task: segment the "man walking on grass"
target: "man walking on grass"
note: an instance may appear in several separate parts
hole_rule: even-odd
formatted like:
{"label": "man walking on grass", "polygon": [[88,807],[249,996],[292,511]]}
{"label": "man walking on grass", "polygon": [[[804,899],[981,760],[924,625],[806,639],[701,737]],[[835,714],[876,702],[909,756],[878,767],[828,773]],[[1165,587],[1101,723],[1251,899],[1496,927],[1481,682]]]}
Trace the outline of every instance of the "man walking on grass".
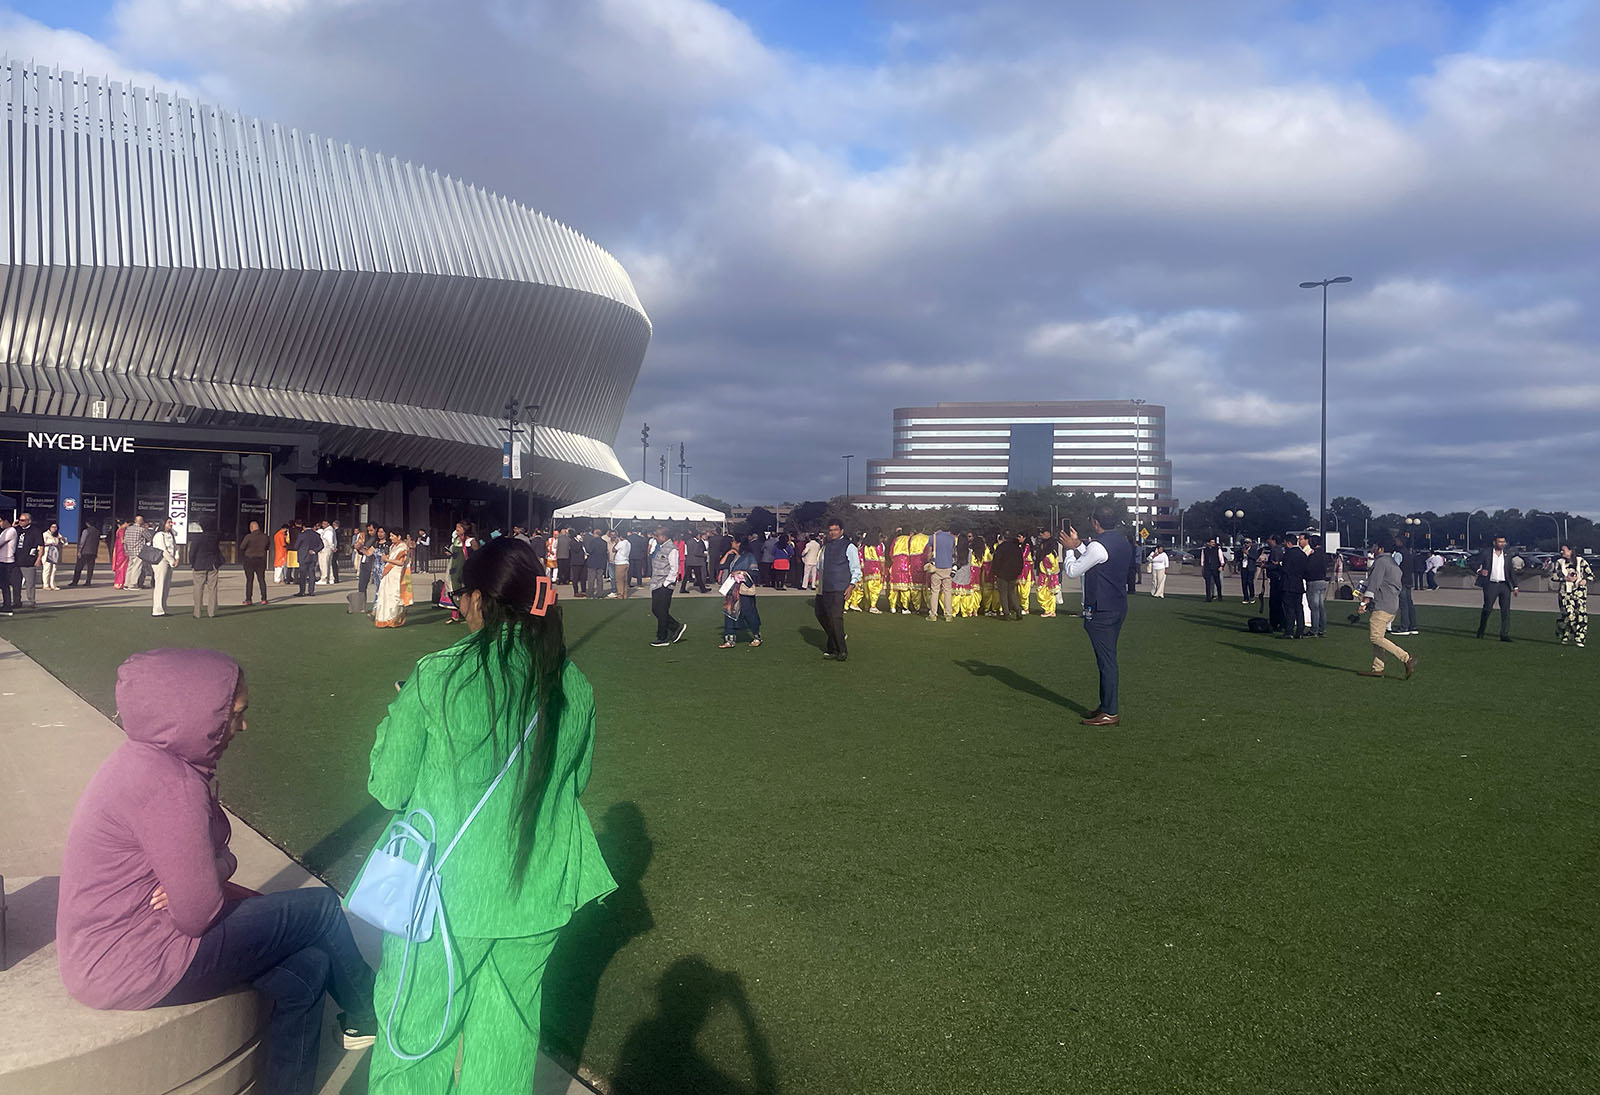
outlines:
{"label": "man walking on grass", "polygon": [[1478,583],[1483,590],[1483,605],[1476,636],[1479,640],[1484,637],[1491,612],[1498,604],[1500,615],[1500,641],[1510,643],[1510,614],[1512,597],[1517,595],[1517,580],[1511,556],[1507,551],[1505,536],[1495,536],[1492,547],[1480,553],[1476,565]]}
{"label": "man walking on grass", "polygon": [[[670,606],[679,569],[679,552],[666,527],[658,527],[655,533],[657,547],[651,558],[650,584],[652,611],[657,621],[657,635],[652,647],[666,647],[682,639],[688,627],[671,617]],[[626,588],[626,562],[620,573],[624,595]]]}
{"label": "man walking on grass", "polygon": [[1374,678],[1385,677],[1384,652],[1391,654],[1403,662],[1406,679],[1411,678],[1418,660],[1393,643],[1385,632],[1399,610],[1402,574],[1387,545],[1379,541],[1373,545],[1374,558],[1367,575],[1366,587],[1359,611],[1369,613],[1369,636],[1373,649],[1371,669],[1359,671],[1360,676]]}
{"label": "man walking on grass", "polygon": [[826,636],[825,658],[840,662],[846,661],[848,653],[843,618],[845,604],[861,580],[862,572],[859,552],[856,546],[844,539],[841,521],[833,520],[828,525],[821,563],[820,588],[814,602],[814,613]]}
{"label": "man walking on grass", "polygon": [[1098,506],[1090,519],[1094,538],[1085,545],[1074,527],[1069,526],[1062,542],[1068,553],[1064,572],[1068,578],[1082,578],[1082,618],[1096,658],[1100,683],[1100,704],[1080,724],[1090,726],[1114,726],[1119,724],[1119,674],[1117,646],[1127,609],[1127,575],[1134,556],[1132,542],[1116,528],[1115,511],[1109,506]]}
{"label": "man walking on grass", "polygon": [[73,579],[67,588],[74,588],[80,585],[80,579],[85,589],[92,586],[102,534],[99,525],[93,521],[86,519],[81,530]]}

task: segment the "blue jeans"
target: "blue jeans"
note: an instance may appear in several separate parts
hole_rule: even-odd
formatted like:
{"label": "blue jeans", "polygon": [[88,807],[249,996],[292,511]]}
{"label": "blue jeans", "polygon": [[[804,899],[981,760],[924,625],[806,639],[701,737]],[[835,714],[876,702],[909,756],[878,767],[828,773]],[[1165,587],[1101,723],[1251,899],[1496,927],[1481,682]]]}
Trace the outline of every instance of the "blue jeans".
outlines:
{"label": "blue jeans", "polygon": [[1315,635],[1323,635],[1325,631],[1326,617],[1325,608],[1326,592],[1328,583],[1324,580],[1318,581],[1314,580],[1307,583],[1307,592],[1311,617],[1311,633]]}
{"label": "blue jeans", "polygon": [[324,995],[330,992],[347,1014],[364,1018],[372,1016],[374,974],[359,953],[336,892],[320,887],[275,893],[227,903],[217,921],[201,937],[198,950],[181,980],[157,1006],[185,1004],[211,999],[248,983],[271,1001],[266,1088],[273,1095],[312,1095],[319,1049]]}
{"label": "blue jeans", "polygon": [[1118,715],[1118,696],[1119,674],[1117,659],[1117,646],[1125,616],[1123,610],[1107,611],[1095,610],[1084,613],[1084,627],[1094,652],[1099,673],[1100,687],[1099,711],[1109,715]]}

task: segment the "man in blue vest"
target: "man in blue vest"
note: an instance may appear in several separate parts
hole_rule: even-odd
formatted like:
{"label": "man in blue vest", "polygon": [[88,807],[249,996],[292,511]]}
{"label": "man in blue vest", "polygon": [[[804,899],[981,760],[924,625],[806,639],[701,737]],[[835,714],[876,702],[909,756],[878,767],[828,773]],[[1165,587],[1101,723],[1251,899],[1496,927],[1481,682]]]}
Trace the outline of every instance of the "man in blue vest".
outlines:
{"label": "man in blue vest", "polygon": [[848,660],[843,618],[845,604],[861,580],[862,572],[859,551],[855,545],[843,539],[842,523],[833,519],[828,525],[821,563],[820,590],[814,602],[815,615],[828,640],[823,657],[840,662]]}
{"label": "man in blue vest", "polygon": [[1066,577],[1082,579],[1083,622],[1095,654],[1100,680],[1100,705],[1080,722],[1087,726],[1113,726],[1119,724],[1117,645],[1127,608],[1127,575],[1133,559],[1133,548],[1126,536],[1116,530],[1115,511],[1105,505],[1095,508],[1091,520],[1093,539],[1085,546],[1075,528],[1069,526],[1062,541],[1069,554],[1065,561]]}

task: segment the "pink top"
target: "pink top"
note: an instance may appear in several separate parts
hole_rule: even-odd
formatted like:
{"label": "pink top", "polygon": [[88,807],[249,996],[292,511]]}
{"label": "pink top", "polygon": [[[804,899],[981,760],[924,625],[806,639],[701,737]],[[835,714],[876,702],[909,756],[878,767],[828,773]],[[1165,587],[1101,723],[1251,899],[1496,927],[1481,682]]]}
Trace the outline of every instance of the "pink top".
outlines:
{"label": "pink top", "polygon": [[[66,990],[81,1003],[100,1009],[145,1009],[164,999],[185,973],[203,935],[222,909],[222,883],[233,874],[237,862],[227,847],[232,831],[210,785],[224,744],[241,668],[231,657],[216,651],[163,649],[133,655],[119,667],[115,698],[128,739],[102,763],[76,807],[68,833],[62,869],[57,925],[59,967]],[[158,912],[148,903],[158,884],[168,892],[169,908]]]}

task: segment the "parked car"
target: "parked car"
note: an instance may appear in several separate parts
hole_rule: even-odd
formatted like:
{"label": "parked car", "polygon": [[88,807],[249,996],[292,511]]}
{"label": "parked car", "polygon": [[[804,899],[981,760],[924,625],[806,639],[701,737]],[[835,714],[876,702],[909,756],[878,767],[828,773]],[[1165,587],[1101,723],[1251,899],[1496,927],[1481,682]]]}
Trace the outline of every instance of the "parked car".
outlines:
{"label": "parked car", "polygon": [[1346,569],[1352,571],[1365,571],[1368,567],[1368,556],[1364,551],[1354,548],[1340,548],[1339,555],[1344,558]]}

